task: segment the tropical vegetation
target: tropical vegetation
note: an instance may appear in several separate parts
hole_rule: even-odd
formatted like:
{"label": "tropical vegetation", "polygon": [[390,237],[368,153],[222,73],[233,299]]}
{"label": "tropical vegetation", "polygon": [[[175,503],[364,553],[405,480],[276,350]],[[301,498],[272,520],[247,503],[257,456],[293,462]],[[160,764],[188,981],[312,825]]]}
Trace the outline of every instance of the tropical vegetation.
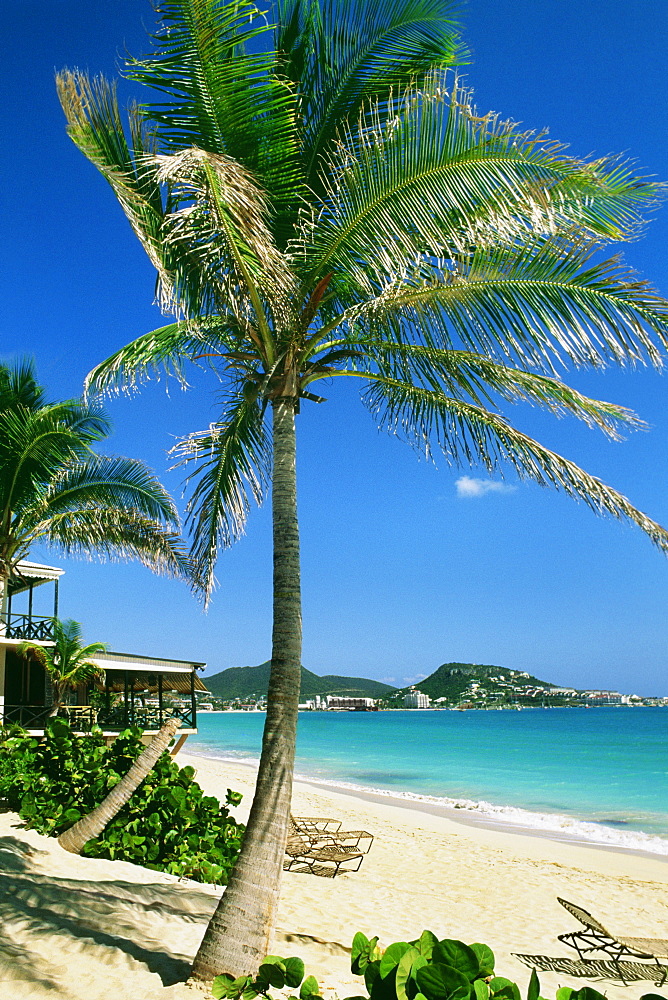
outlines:
{"label": "tropical vegetation", "polygon": [[668,533],[617,491],[513,426],[500,410],[509,403],[529,403],[585,422],[615,439],[641,422],[626,408],[586,397],[561,380],[565,366],[658,363],[668,334],[668,303],[604,248],[635,236],[660,189],[618,160],[569,157],[559,144],[491,114],[477,115],[470,93],[449,68],[463,58],[450,0],[277,0],[268,17],[248,0],[157,0],[158,25],[150,55],[128,60],[126,76],[150,89],[124,122],[112,83],[71,70],[59,73],[58,86],[70,136],[110,184],[157,272],[157,297],[171,321],[118,351],[90,374],[89,392],[134,384],[158,367],[180,374],[185,360],[211,366],[224,389],[218,420],[180,443],[175,457],[189,469],[192,555],[209,591],[219,550],[240,536],[250,507],[271,485],[274,555],[272,666],[261,762],[244,848],[194,963],[195,977],[256,972],[274,924],[290,803],[301,663],[301,591],[296,486],[296,422],[309,405],[324,402],[319,384],[354,378],[377,425],[408,440],[423,456],[439,449],[451,463],[479,463],[491,473],[507,470],[582,500],[596,512],[632,521],[666,552]]}
{"label": "tropical vegetation", "polygon": [[[495,1000],[521,1000],[520,989],[514,981],[495,974],[495,956],[490,947],[480,943],[467,944],[455,939],[440,939],[430,931],[425,930],[418,939],[410,942],[396,942],[381,950],[376,936],[370,940],[361,931],[354,935],[351,951],[351,972],[363,976],[368,996],[349,997],[345,1000]],[[260,966],[257,975],[235,978],[227,974],[216,977],[213,983],[213,1000],[252,1000],[261,997],[271,1000],[270,989],[299,988],[298,1000],[318,1000],[318,983],[314,976],[304,977],[304,962],[298,957],[284,958],[270,954]],[[605,996],[590,986],[579,989],[559,987],[555,1000],[605,1000]],[[537,973],[533,968],[527,991],[527,1000],[543,1000]],[[640,1000],[662,1000],[657,994],[643,994]],[[290,996],[287,1000],[297,1000],[297,996]]]}
{"label": "tropical vegetation", "polygon": [[[120,457],[105,457],[94,452],[93,445],[107,437],[111,428],[100,402],[73,400],[48,403],[45,390],[38,382],[33,362],[26,360],[9,364],[0,362],[0,590],[3,616],[6,612],[8,581],[35,544],[42,543],[69,554],[118,559],[137,559],[155,571],[188,578],[192,569],[179,534],[179,519],[176,507],[166,491],[142,462]],[[80,641],[71,631],[75,623],[69,623],[70,634],[60,631],[61,643]]]}
{"label": "tropical vegetation", "polygon": [[87,684],[104,676],[104,672],[95,661],[94,657],[104,654],[109,649],[106,644],[99,642],[82,645],[82,625],[70,619],[65,621],[54,619],[53,626],[53,646],[46,646],[25,641],[19,644],[16,649],[17,655],[25,659],[34,660],[42,666],[47,674],[51,690],[51,704],[49,715],[57,715],[64,702],[66,693],[77,688],[81,684]]}
{"label": "tropical vegetation", "polygon": [[[205,795],[195,779],[193,767],[181,768],[164,752],[137,790],[100,835],[87,842],[81,853],[85,856],[121,860],[205,882],[225,884],[241,846],[244,827],[233,819],[228,808],[241,802],[241,794],[228,789],[224,806],[214,797]],[[140,729],[126,729],[108,747],[99,728],[87,736],[73,735],[66,720],[55,717],[47,724],[43,741],[18,733],[8,734],[0,744],[0,802],[19,813],[26,826],[48,836],[58,836],[99,805],[121,781],[144,750]]]}

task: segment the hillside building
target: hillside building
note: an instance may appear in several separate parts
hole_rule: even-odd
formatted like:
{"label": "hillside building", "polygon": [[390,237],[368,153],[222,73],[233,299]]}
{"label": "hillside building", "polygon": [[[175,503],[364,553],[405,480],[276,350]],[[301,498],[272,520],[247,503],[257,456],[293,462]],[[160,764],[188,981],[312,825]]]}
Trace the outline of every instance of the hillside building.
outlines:
{"label": "hillside building", "polygon": [[409,692],[404,695],[404,707],[406,708],[425,709],[431,706],[431,697],[412,687]]}

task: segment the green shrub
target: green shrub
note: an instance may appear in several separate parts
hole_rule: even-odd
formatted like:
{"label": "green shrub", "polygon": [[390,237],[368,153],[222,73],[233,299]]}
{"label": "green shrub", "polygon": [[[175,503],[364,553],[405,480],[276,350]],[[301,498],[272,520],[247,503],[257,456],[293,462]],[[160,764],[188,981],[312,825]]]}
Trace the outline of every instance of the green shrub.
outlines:
{"label": "green shrub", "polygon": [[[86,843],[82,853],[87,856],[128,861],[206,882],[225,884],[241,845],[244,828],[230,816],[228,807],[240,803],[241,795],[228,789],[225,805],[202,792],[190,767],[181,768],[164,753],[141,785],[100,836]],[[108,748],[99,729],[88,736],[74,736],[65,720],[57,718],[50,721],[43,742],[27,736],[10,737],[0,744],[0,798],[32,828],[43,834],[57,836],[98,805],[125,774],[144,748],[139,729],[127,729]]]}
{"label": "green shrub", "polygon": [[[243,976],[236,979],[229,974],[223,974],[214,978],[212,991],[214,1000],[242,1000],[255,1000],[259,995],[271,1000],[270,988],[282,990],[286,987],[293,989],[300,987],[298,996],[300,1000],[323,1000],[318,994],[318,983],[314,976],[304,977],[304,962],[298,957],[284,958],[270,955],[266,957],[258,971],[257,976]],[[296,996],[289,996],[286,1000],[297,1000]]]}
{"label": "green shrub", "polygon": [[[457,940],[447,939],[439,941],[431,931],[424,931],[419,939],[409,942],[395,942],[382,952],[378,947],[378,937],[369,940],[362,932],[354,936],[351,953],[351,972],[364,977],[368,996],[349,997],[345,1000],[495,1000],[521,1000],[520,990],[515,982],[494,974],[495,957],[488,945],[476,943],[469,945]],[[270,987],[281,989],[287,986],[293,989],[300,985],[299,1000],[320,1000],[317,981],[312,975],[304,979],[304,963],[298,958],[283,959],[276,956],[267,956],[255,977],[247,976],[234,979],[229,973],[216,977],[213,982],[213,997],[217,1000],[255,1000],[259,995],[271,1000]],[[556,993],[556,1000],[606,1000],[605,996],[591,987],[576,989],[561,986]],[[526,1000],[541,1000],[538,976],[534,970],[531,975]],[[658,994],[645,994],[639,1000],[663,1000]]]}

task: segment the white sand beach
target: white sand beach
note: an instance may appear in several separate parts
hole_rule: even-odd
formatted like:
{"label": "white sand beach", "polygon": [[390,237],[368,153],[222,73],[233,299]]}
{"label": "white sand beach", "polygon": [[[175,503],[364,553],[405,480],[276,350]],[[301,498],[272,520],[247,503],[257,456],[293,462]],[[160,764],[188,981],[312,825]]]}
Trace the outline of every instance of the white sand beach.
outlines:
{"label": "white sand beach", "polygon": [[[296,782],[293,800],[295,814],[339,817],[346,829],[368,829],[376,839],[359,872],[332,879],[290,872],[284,875],[278,927],[273,946],[275,953],[300,955],[320,981],[325,999],[360,994],[360,981],[350,974],[348,950],[355,930],[379,935],[382,944],[414,938],[426,927],[441,936],[488,943],[496,954],[498,973],[518,981],[524,992],[530,973],[511,953],[538,954],[564,960],[578,957],[556,938],[577,925],[556,900],[557,894],[585,906],[614,931],[635,936],[668,937],[668,864],[666,860],[461,823],[451,818],[397,805],[391,800],[371,801],[328,787]],[[6,1000],[39,1000],[47,997],[65,1000],[190,1000],[210,993],[186,984],[188,969],[220,891],[125,863],[76,858],[61,850],[56,841],[25,830],[16,814],[0,814],[0,917],[0,987]],[[223,796],[228,786],[244,793],[244,802],[235,815],[244,820],[252,795],[254,772],[249,766],[181,753],[178,761],[198,768],[197,778],[208,793]],[[626,987],[612,981],[593,982],[560,972],[541,973],[542,995],[552,998],[558,985],[594,985],[613,1000],[633,1000],[650,991],[668,997],[668,988],[656,989],[649,978]]]}

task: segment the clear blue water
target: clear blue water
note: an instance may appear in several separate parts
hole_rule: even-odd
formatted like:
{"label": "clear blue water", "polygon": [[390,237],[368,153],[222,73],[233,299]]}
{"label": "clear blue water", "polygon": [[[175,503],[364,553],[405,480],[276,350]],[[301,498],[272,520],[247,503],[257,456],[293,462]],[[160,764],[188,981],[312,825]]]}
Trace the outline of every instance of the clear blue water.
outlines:
{"label": "clear blue water", "polygon": [[[410,797],[426,797],[498,820],[615,844],[668,854],[668,709],[552,709],[548,710],[443,712],[398,711],[374,713],[300,713],[296,771],[302,776]],[[265,715],[258,713],[199,714],[199,734],[191,739],[188,750],[226,758],[258,759]]]}

